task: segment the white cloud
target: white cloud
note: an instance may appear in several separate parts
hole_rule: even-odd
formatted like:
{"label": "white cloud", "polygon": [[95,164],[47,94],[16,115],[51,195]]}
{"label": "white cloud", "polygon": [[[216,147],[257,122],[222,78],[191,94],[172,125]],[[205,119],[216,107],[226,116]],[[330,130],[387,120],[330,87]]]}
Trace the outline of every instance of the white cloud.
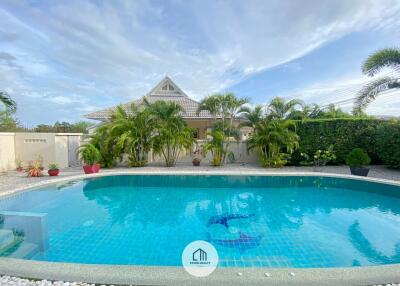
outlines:
{"label": "white cloud", "polygon": [[[24,102],[24,94],[52,94],[36,99],[36,103],[43,106],[51,104],[52,110],[70,118],[78,118],[84,109],[79,105],[107,106],[143,95],[165,74],[170,75],[183,89],[196,98],[224,89],[260,71],[298,58],[323,45],[350,33],[370,29],[391,29],[399,26],[400,2],[395,0],[376,1],[372,0],[304,1],[210,1],[176,1],[155,3],[146,1],[68,1],[64,2],[52,1],[34,3],[10,0],[0,2],[0,52],[6,53],[15,58],[18,69],[0,63],[0,74],[8,74],[0,79],[1,88],[12,90],[18,102]],[[35,121],[46,120],[45,115],[22,110],[24,114],[36,115]],[[288,64],[288,68],[301,72],[301,66]],[[20,106],[29,106],[26,102]],[[67,113],[65,105],[70,107]]]}

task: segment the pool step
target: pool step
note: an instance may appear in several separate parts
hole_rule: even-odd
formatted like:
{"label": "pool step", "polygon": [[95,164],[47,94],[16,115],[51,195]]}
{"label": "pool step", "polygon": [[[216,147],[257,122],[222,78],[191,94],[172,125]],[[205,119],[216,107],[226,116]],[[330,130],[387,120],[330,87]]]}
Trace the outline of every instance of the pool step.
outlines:
{"label": "pool step", "polygon": [[38,245],[32,243],[26,242],[22,242],[18,247],[9,257],[16,258],[21,258],[28,259],[34,256],[39,250],[39,249]]}
{"label": "pool step", "polygon": [[12,243],[13,243],[14,239],[14,235],[12,231],[13,230],[5,229],[0,229],[0,248],[6,247]]}

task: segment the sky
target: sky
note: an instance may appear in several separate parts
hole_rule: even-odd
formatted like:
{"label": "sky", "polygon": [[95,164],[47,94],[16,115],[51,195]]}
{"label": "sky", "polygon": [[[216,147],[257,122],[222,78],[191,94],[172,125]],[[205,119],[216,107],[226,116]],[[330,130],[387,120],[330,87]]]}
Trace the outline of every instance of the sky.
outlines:
{"label": "sky", "polygon": [[[400,46],[400,0],[304,0],[300,1],[284,0],[230,0],[116,1],[90,1],[80,0],[58,1],[39,1],[1,0],[0,5],[0,89],[9,93],[18,105],[17,117],[23,125],[30,126],[41,123],[53,123],[57,120],[75,122],[84,119],[84,115],[93,111],[135,99],[144,95],[166,75],[170,76],[188,95],[198,100],[212,93],[232,91],[240,97],[248,97],[252,104],[266,104],[274,97],[299,98],[308,103],[327,104],[354,97],[368,78],[362,75],[360,66],[369,54],[381,48]],[[380,96],[368,107],[367,113],[378,115],[400,115],[400,91]],[[341,106],[346,110],[351,110],[351,103]],[[390,70],[383,70],[382,75],[390,74]]]}

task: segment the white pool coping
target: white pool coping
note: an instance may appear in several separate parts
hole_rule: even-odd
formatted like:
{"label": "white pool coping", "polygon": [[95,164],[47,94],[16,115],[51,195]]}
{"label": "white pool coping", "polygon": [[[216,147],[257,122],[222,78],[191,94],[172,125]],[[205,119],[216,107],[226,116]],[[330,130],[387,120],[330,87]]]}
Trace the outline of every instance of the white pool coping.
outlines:
{"label": "white pool coping", "polygon": [[[89,283],[104,284],[152,285],[294,285],[366,285],[396,283],[400,282],[400,264],[375,266],[333,268],[267,268],[259,267],[253,268],[249,267],[243,268],[220,268],[208,277],[202,278],[193,277],[186,273],[182,267],[152,266],[101,265],[89,264],[65,263],[38,261],[8,258],[0,258],[0,274],[26,278],[69,281],[80,281]],[[24,191],[31,191],[39,187],[70,181],[88,178],[119,175],[225,175],[244,176],[248,175],[255,176],[294,176],[327,177],[351,179],[400,186],[400,182],[384,179],[338,174],[314,172],[275,172],[248,170],[229,170],[225,171],[213,170],[186,171],[170,169],[154,170],[150,173],[145,170],[133,169],[123,171],[117,170],[108,172],[86,175],[76,175],[38,182],[4,192],[0,197],[6,197]]]}

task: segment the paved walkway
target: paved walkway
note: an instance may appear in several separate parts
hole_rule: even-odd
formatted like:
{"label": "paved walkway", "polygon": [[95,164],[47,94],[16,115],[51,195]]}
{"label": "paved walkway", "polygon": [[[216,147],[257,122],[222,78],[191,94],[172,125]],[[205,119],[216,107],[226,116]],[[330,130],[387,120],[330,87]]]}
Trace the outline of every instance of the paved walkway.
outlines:
{"label": "paved walkway", "polygon": [[[231,164],[221,167],[217,167],[205,166],[195,167],[190,164],[180,164],[175,167],[166,168],[168,167],[154,165],[140,168],[125,168],[119,167],[111,169],[102,169],[101,172],[105,173],[128,170],[135,173],[156,173],[162,171],[168,171],[172,173],[179,171],[180,172],[184,171],[193,172],[199,171],[204,172],[223,172],[251,172],[257,174],[271,174],[279,172],[289,172],[294,174],[302,172],[307,172],[316,173],[313,167],[298,167],[290,166],[278,169],[270,168],[263,168],[256,165],[249,165]],[[70,168],[62,169],[58,177],[49,177],[46,171],[42,172],[46,175],[42,177],[36,178],[28,178],[25,172],[20,172],[12,171],[0,174],[0,193],[9,191],[9,190],[18,188],[27,187],[38,182],[51,180],[64,177],[69,177],[77,175],[82,175],[83,171],[81,167]],[[382,166],[370,166],[369,177],[391,180],[400,181],[400,170],[389,169]],[[350,174],[348,166],[327,166],[318,171],[329,173],[346,174]]]}

